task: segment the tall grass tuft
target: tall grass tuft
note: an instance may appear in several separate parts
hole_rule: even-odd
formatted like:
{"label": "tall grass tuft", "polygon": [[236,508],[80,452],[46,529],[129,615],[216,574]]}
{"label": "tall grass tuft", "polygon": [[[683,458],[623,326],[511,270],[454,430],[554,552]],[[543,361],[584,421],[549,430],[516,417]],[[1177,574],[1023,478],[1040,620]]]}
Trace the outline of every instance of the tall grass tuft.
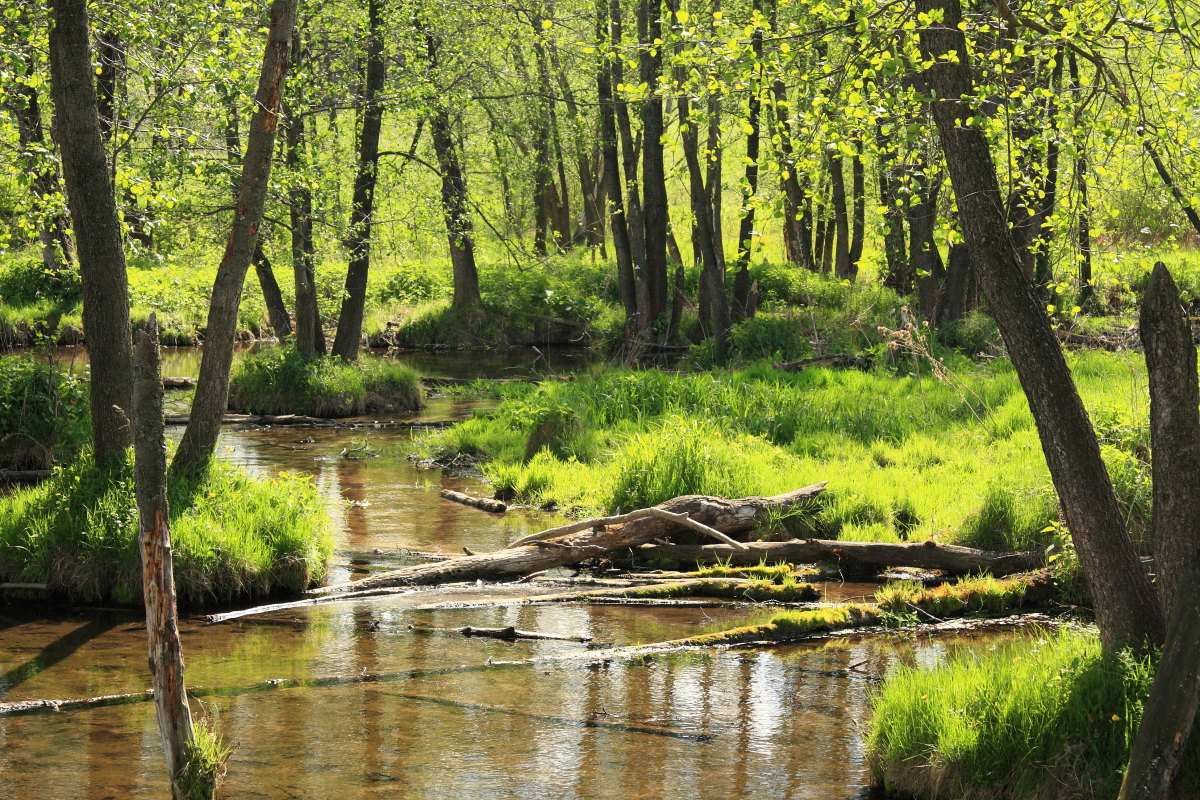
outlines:
{"label": "tall grass tuft", "polygon": [[[305,478],[287,475],[272,479],[256,479],[228,465],[215,461],[199,476],[171,476],[168,493],[177,590],[181,602],[196,605],[303,591],[324,577],[333,548],[328,519],[314,486]],[[89,455],[59,469],[46,482],[0,497],[0,581],[48,583],[53,592],[75,601],[138,605],[141,601],[141,565],[137,545],[138,527],[131,456],[113,473],[98,470]]]}
{"label": "tall grass tuft", "polygon": [[305,359],[293,344],[256,351],[240,361],[233,373],[230,386],[230,407],[241,412],[261,414],[300,414],[318,417],[347,417],[372,411],[389,412],[415,411],[424,404],[419,377],[409,366],[378,359],[364,358],[352,363],[330,356]]}
{"label": "tall grass tuft", "polygon": [[[1115,796],[1154,672],[1153,660],[1124,653],[1105,659],[1095,634],[1067,631],[981,653],[962,652],[934,669],[900,666],[873,699],[873,717],[867,739],[875,782],[893,792],[938,800],[1037,800],[1055,798],[1094,798]],[[1195,796],[1200,787],[1200,748],[1194,735],[1181,772],[1187,782],[1181,796]]]}
{"label": "tall grass tuft", "polygon": [[56,461],[74,457],[90,436],[87,387],[84,383],[61,368],[27,355],[14,356],[0,356],[0,469],[48,469]]}

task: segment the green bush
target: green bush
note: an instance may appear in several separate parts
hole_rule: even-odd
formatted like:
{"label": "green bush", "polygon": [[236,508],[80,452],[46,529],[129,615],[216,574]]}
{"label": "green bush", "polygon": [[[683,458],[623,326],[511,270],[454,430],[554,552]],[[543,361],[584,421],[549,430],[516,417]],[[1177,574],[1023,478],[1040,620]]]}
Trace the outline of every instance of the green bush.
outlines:
{"label": "green bush", "polygon": [[30,306],[45,300],[60,306],[72,307],[82,300],[81,282],[78,272],[72,269],[54,272],[47,269],[41,260],[30,258],[13,258],[0,266],[0,302],[12,306]]}
{"label": "green bush", "polygon": [[87,387],[83,382],[56,366],[27,355],[15,356],[0,356],[0,469],[48,469],[53,463],[76,455],[88,440],[90,432]]}
{"label": "green bush", "polygon": [[[266,596],[278,592],[298,593],[324,577],[333,548],[328,519],[314,485],[305,478],[287,475],[268,480],[254,478],[218,460],[197,476],[172,476],[168,490],[171,532],[178,595],[183,602],[197,605]],[[98,471],[89,455],[57,470],[47,482],[0,497],[0,581],[47,582],[53,591],[76,601],[140,604],[142,586],[132,455],[114,472]]]}
{"label": "green bush", "polygon": [[408,412],[422,407],[423,399],[419,376],[408,366],[381,359],[364,357],[355,362],[346,362],[334,356],[324,356],[307,359],[291,344],[257,350],[240,361],[233,372],[230,389],[230,407],[241,412],[261,414],[299,414],[321,417],[345,417],[369,412]]}
{"label": "green bush", "polygon": [[[1029,799],[1115,797],[1154,673],[1153,660],[1124,653],[1105,659],[1095,635],[1072,631],[984,651],[964,651],[934,669],[901,666],[875,696],[868,740],[869,757],[875,782],[893,793],[938,800],[1025,800]],[[1195,797],[1200,789],[1200,742],[1194,734],[1179,774],[1184,778],[1180,796]]]}

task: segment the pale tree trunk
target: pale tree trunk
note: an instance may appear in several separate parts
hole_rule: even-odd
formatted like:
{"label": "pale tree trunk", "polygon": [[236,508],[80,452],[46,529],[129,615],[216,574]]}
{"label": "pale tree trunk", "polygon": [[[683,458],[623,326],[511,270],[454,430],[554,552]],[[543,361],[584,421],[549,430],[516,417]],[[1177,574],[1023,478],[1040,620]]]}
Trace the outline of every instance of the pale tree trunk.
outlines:
{"label": "pale tree trunk", "polygon": [[979,283],[1002,335],[1031,408],[1054,483],[1093,596],[1101,640],[1106,648],[1161,641],[1163,630],[1161,607],[1127,532],[1092,426],[1054,333],[1010,237],[986,131],[966,119],[972,115],[965,99],[974,93],[965,36],[958,27],[963,18],[959,0],[918,0],[917,11],[942,19],[920,30],[922,54],[935,63],[928,71],[931,88],[938,98],[932,105],[957,201],[964,235],[975,266]]}
{"label": "pale tree trunk", "polygon": [[130,321],[126,267],[121,228],[100,127],[85,0],[54,0],[50,7],[53,20],[49,41],[52,94],[56,112],[55,133],[62,157],[64,179],[77,243],[83,294],[83,322],[89,348],[92,375],[103,377],[91,383],[90,400],[94,452],[97,463],[104,467],[120,462],[131,441],[124,409],[129,409],[132,389]]}
{"label": "pale tree trunk", "polygon": [[177,608],[168,517],[166,461],[163,415],[163,389],[160,365],[157,322],[152,314],[146,329],[138,332],[133,367],[135,382],[132,413],[134,433],[136,497],[139,515],[139,547],[142,563],[149,664],[158,724],[164,748],[173,797],[179,800],[186,798],[178,780],[194,735],[184,679],[184,666],[178,628]]}
{"label": "pale tree trunk", "polygon": [[298,0],[273,0],[270,10],[270,24],[247,142],[234,218],[224,254],[215,279],[207,322],[205,346],[191,415],[172,465],[172,471],[198,470],[211,459],[228,402],[229,382],[239,305],[245,277],[256,248],[270,174],[284,80],[287,71],[291,38],[295,23]]}

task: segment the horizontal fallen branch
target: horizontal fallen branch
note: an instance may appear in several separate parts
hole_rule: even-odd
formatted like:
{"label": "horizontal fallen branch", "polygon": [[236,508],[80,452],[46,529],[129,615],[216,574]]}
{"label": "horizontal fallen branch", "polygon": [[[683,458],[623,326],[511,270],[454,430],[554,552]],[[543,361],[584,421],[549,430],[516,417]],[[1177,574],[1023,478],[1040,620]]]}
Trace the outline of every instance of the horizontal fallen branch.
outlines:
{"label": "horizontal fallen branch", "polygon": [[870,368],[871,362],[870,357],[839,354],[816,356],[792,362],[781,362],[773,365],[775,369],[787,372],[798,372],[810,368],[826,367],[839,368],[851,368],[863,370]]}
{"label": "horizontal fallen branch", "polygon": [[196,389],[196,378],[184,377],[176,377],[164,376],[162,379],[163,388],[167,390],[179,390]]}
{"label": "horizontal fallen branch", "polygon": [[[459,421],[455,420],[410,421],[406,420],[352,420],[316,417],[290,414],[286,415],[267,415],[227,414],[222,417],[222,425],[284,426],[300,428],[368,428],[431,429],[450,427]],[[164,420],[166,425],[172,426],[187,425],[190,419],[189,415],[167,415]]]}
{"label": "horizontal fallen branch", "polygon": [[443,489],[439,492],[441,497],[458,503],[494,513],[504,513],[508,511],[508,505],[501,501],[491,498],[477,497],[449,489]]}
{"label": "horizontal fallen branch", "polygon": [[624,524],[648,517],[657,517],[695,530],[735,548],[745,549],[746,545],[731,538],[719,531],[693,519],[687,513],[677,514],[655,506],[619,515],[601,518],[592,518],[549,529],[523,537],[507,545],[503,549],[508,550],[532,543],[543,542],[583,530],[591,529],[600,533],[605,527]]}
{"label": "horizontal fallen branch", "polygon": [[988,551],[927,541],[923,543],[883,543],[809,539],[784,542],[751,542],[745,549],[719,545],[646,544],[637,549],[637,555],[644,560],[669,559],[690,564],[727,563],[734,566],[754,565],[763,562],[811,563],[825,561],[837,562],[843,569],[872,570],[903,566],[942,571],[957,575],[983,571],[999,576],[1034,570],[1045,564],[1045,554],[1039,551],[1009,552]]}
{"label": "horizontal fallen branch", "polygon": [[[575,564],[604,555],[615,550],[637,546],[695,526],[681,521],[678,516],[686,514],[690,521],[727,534],[751,530],[771,510],[789,509],[809,502],[824,490],[823,482],[775,497],[751,497],[732,500],[694,495],[675,498],[656,507],[676,517],[652,513],[618,524],[608,524],[596,529],[594,521],[586,521],[587,530],[563,535],[560,528],[552,543],[539,542],[491,553],[468,556],[434,564],[413,566],[364,578],[360,581],[318,588],[310,594],[334,594],[380,587],[425,585],[486,579],[510,578],[555,567]],[[721,545],[733,552],[744,552],[732,545]]]}
{"label": "horizontal fallen branch", "polygon": [[584,643],[592,641],[591,637],[558,635],[517,630],[514,626],[502,628],[485,628],[466,626],[455,630],[464,636],[471,637],[492,638],[506,641],[531,640],[566,641]]}

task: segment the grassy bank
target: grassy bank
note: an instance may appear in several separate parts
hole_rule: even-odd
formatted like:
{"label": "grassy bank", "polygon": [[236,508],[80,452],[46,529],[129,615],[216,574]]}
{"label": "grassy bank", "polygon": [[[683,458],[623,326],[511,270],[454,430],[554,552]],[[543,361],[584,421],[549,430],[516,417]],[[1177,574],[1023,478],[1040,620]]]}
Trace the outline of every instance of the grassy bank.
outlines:
{"label": "grassy bank", "polygon": [[[875,782],[896,793],[934,800],[1049,800],[1115,797],[1154,672],[1152,660],[1125,655],[1109,660],[1101,658],[1099,643],[1093,634],[1072,631],[975,655],[960,655],[933,669],[900,667],[874,699],[868,743]],[[1200,790],[1200,749],[1194,736],[1181,775],[1189,776],[1180,796],[1195,797]]]}
{"label": "grassy bank", "polygon": [[[333,548],[328,519],[314,488],[308,480],[290,475],[268,480],[253,478],[219,461],[198,478],[173,478],[169,486],[170,519],[177,589],[181,602],[194,605],[300,592],[324,577]],[[0,581],[47,583],[53,592],[74,601],[139,605],[142,585],[131,457],[116,475],[102,475],[87,456],[55,471],[50,481],[0,497]]]}
{"label": "grassy bank", "polygon": [[[1049,544],[1053,533],[1045,529],[1057,519],[1057,504],[1028,407],[1011,366],[1003,359],[979,366],[960,358],[949,363],[957,372],[948,383],[922,373],[882,368],[869,373],[824,368],[789,374],[765,367],[697,374],[612,370],[539,386],[504,385],[505,400],[493,411],[421,440],[421,455],[437,459],[460,453],[476,456],[499,496],[585,513],[631,510],[691,492],[726,496],[771,495],[822,480],[831,482],[817,509],[775,520],[761,537],[804,535],[863,540],[935,539],[990,549],[1022,549]],[[1139,358],[1089,352],[1070,355],[1074,373],[1104,441],[1104,451],[1126,511],[1137,529],[1148,519],[1149,493],[1143,371]]]}
{"label": "grassy bank", "polygon": [[229,404],[231,409],[241,412],[259,414],[300,414],[318,417],[347,417],[371,412],[390,413],[415,411],[423,405],[423,394],[418,374],[408,366],[374,358],[363,358],[351,364],[331,355],[305,359],[293,345],[267,348],[250,353],[236,364],[231,378]]}

